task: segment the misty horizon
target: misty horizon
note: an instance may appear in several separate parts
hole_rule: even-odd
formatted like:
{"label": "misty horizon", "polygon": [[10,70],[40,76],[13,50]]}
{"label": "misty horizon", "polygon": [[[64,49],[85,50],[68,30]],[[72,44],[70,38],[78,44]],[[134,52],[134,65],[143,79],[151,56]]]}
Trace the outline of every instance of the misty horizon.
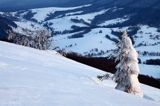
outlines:
{"label": "misty horizon", "polygon": [[49,0],[38,0],[40,1],[34,0],[24,0],[26,1],[18,0],[0,0],[0,11],[13,11],[27,9],[35,8],[48,7],[54,6],[57,7],[63,7],[72,6],[76,6],[89,3],[90,2],[95,1],[93,0],[87,0],[83,1],[75,0],[53,0],[55,1]]}

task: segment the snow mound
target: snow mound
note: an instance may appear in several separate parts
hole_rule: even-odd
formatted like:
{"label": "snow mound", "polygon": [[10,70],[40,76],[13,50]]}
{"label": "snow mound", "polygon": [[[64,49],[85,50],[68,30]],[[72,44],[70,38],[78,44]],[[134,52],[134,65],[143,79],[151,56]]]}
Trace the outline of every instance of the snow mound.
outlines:
{"label": "snow mound", "polygon": [[136,96],[119,91],[114,89],[115,83],[110,80],[98,83],[94,80],[98,74],[103,74],[105,73],[99,70],[76,62],[65,58],[61,56],[57,53],[53,51],[43,51],[8,43],[0,41],[0,106],[83,106],[117,106],[121,105],[126,106],[158,106],[160,103],[160,94],[159,89],[153,88],[142,84],[142,88],[145,94],[145,98],[141,98]]}

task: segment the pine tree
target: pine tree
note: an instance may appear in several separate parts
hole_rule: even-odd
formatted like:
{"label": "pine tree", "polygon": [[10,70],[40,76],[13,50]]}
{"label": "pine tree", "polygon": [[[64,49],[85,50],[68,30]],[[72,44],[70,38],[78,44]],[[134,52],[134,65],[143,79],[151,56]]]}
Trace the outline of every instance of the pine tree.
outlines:
{"label": "pine tree", "polygon": [[140,87],[140,85],[138,79],[139,70],[138,61],[138,55],[132,44],[132,42],[130,38],[128,36],[126,30],[123,34],[121,39],[117,45],[118,47],[117,57],[116,60],[118,63],[116,67],[117,70],[113,77],[115,81],[117,84],[115,88],[119,90],[120,90],[137,95],[138,95],[142,97],[143,95],[143,93]]}

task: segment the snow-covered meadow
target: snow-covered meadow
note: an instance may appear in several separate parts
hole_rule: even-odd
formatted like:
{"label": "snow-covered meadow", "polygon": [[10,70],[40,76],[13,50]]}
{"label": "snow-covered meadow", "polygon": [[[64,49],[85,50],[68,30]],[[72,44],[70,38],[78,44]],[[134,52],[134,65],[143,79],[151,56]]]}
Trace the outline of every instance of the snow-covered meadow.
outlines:
{"label": "snow-covered meadow", "polygon": [[[38,8],[20,11],[9,13],[14,16],[18,16],[20,20],[25,20],[29,22],[20,21],[15,23],[19,26],[30,29],[40,29],[40,26],[46,27],[53,32],[53,47],[57,48],[57,50],[63,50],[67,51],[76,52],[82,55],[86,56],[92,54],[93,57],[106,57],[114,53],[111,51],[115,49],[115,40],[118,40],[117,32],[120,32],[125,30],[133,32],[131,35],[134,42],[134,48],[140,53],[139,57],[142,63],[148,60],[153,59],[160,59],[159,53],[160,37],[159,38],[160,33],[159,28],[155,26],[149,25],[146,23],[142,23],[138,21],[131,19],[135,16],[131,11],[125,14],[125,8],[115,7],[104,7],[97,4],[97,10],[94,4],[85,5],[73,7],[56,7]],[[137,24],[132,25],[126,23],[132,23],[132,21]],[[147,52],[150,55],[142,55]],[[36,22],[30,22],[34,20]],[[96,52],[95,49],[99,49]],[[18,31],[22,32],[21,30]],[[26,27],[23,26],[26,25]]]}

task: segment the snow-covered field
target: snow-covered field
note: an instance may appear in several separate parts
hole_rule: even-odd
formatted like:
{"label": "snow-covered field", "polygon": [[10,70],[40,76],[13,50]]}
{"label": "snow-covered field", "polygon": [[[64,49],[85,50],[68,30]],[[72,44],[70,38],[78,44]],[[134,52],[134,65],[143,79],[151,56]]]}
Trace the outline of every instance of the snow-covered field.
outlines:
{"label": "snow-covered field", "polygon": [[[134,26],[130,25],[126,26],[120,25],[127,22],[133,17],[133,13],[126,13],[125,15],[121,15],[115,14],[115,16],[111,17],[109,16],[112,15],[119,10],[118,14],[122,10],[126,10],[123,8],[114,7],[106,8],[108,7],[102,8],[101,6],[96,10],[93,8],[97,8],[92,5],[93,4],[87,4],[89,5],[84,5],[76,7],[68,7],[64,8],[60,7],[56,7],[38,8],[21,11],[13,12],[9,13],[15,16],[19,16],[20,19],[29,21],[28,24],[26,21],[26,27],[24,28],[33,29],[37,28],[39,27],[35,24],[34,23],[34,28],[28,28],[33,26],[31,22],[30,21],[34,20],[38,21],[36,22],[42,26],[46,26],[53,31],[53,43],[54,47],[60,49],[58,50],[63,50],[75,52],[85,56],[88,55],[93,54],[95,54],[91,56],[98,57],[105,57],[110,55],[113,54],[112,50],[114,50],[116,46],[115,45],[115,40],[119,39],[115,33],[120,32],[125,30],[130,31],[136,31],[135,35],[131,35],[134,41],[134,46],[136,49],[140,54],[139,58],[141,59],[142,63],[146,61],[146,57],[148,57],[148,55],[142,55],[147,52],[149,55],[148,61],[150,59],[160,59],[159,53],[160,41],[160,32],[158,28],[154,26],[149,26],[148,23],[144,24],[138,23]],[[23,26],[25,25],[23,21],[21,22],[15,22],[19,25]],[[114,25],[114,27],[106,27],[109,25]],[[98,50],[95,51],[96,47]],[[24,32],[22,31],[20,30],[20,32]],[[29,18],[24,18],[27,17]]]}
{"label": "snow-covered field", "polygon": [[16,25],[17,23],[17,28],[13,28],[14,32],[16,32],[23,35],[30,36],[36,36],[36,31],[45,30],[45,28],[38,24],[34,22],[22,20],[23,21],[15,21]]}
{"label": "snow-covered field", "polygon": [[158,65],[152,65],[140,64],[139,66],[141,71],[140,74],[149,76],[159,79],[160,77],[160,66]]}
{"label": "snow-covered field", "polygon": [[[105,38],[105,36],[106,34],[112,38],[117,38],[109,33],[111,33],[111,30],[110,29],[100,28],[96,28],[94,29],[88,33],[83,36],[83,37],[75,39],[68,39],[68,36],[72,36],[72,34],[68,34],[60,36],[56,36],[53,38],[54,44],[54,46],[62,48],[66,48],[64,49],[69,52],[72,51],[82,54],[85,54],[85,52],[87,52],[86,55],[87,54],[93,49],[98,49],[98,51],[112,50],[113,48],[117,48],[114,46],[116,46],[114,42],[110,40]],[[102,33],[99,33],[99,31],[102,31]],[[100,54],[99,57],[101,56]],[[78,50],[77,48],[78,46]],[[70,46],[71,45],[73,46]]]}
{"label": "snow-covered field", "polygon": [[136,106],[159,106],[160,102],[160,90],[146,85],[141,84],[143,90],[145,95],[144,98],[142,98],[129,94],[119,91],[114,89],[115,83],[110,80],[102,82],[96,82],[96,76],[100,74],[105,74],[100,70],[72,61],[61,56],[57,53],[53,51],[43,51],[37,50],[30,48],[25,47],[0,41],[0,106]]}
{"label": "snow-covered field", "polygon": [[108,20],[105,22],[99,25],[104,26],[111,25],[119,23],[122,23],[130,19],[127,18],[118,18],[116,19]]}

